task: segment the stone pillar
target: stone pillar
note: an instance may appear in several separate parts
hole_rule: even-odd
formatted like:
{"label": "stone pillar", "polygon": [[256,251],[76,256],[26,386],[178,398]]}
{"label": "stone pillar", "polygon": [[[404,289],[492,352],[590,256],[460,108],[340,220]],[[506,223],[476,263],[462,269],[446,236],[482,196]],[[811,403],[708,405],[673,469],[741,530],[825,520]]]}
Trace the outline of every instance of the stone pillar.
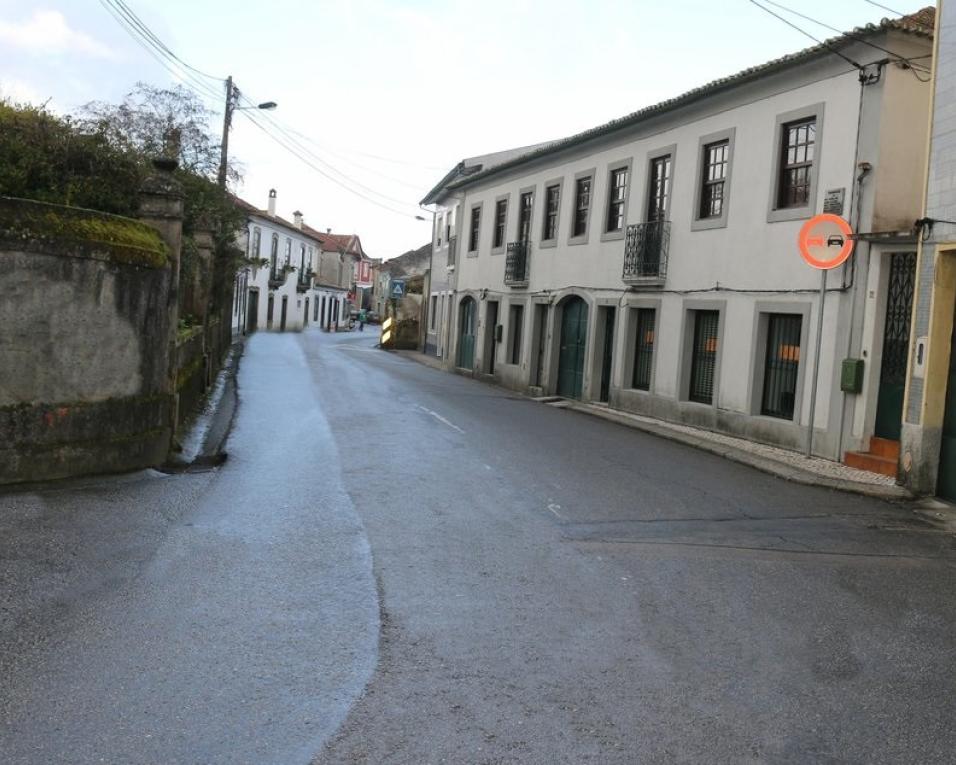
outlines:
{"label": "stone pillar", "polygon": [[170,286],[168,304],[171,340],[175,340],[178,325],[179,311],[179,286],[182,240],[183,208],[183,194],[182,187],[172,174],[178,164],[175,160],[161,159],[153,161],[154,171],[145,180],[140,188],[139,199],[139,219],[157,230],[169,249],[170,267]]}
{"label": "stone pillar", "polygon": [[168,340],[167,347],[168,369],[166,391],[170,396],[170,431],[175,441],[178,420],[178,399],[176,382],[178,369],[178,357],[176,345],[179,316],[179,285],[182,244],[183,206],[183,194],[182,187],[172,174],[177,165],[176,160],[161,159],[153,161],[154,171],[144,180],[139,193],[139,219],[157,230],[169,249],[169,285],[167,301]]}
{"label": "stone pillar", "polygon": [[192,238],[196,249],[191,299],[187,309],[200,323],[205,323],[210,311],[210,304],[212,300],[212,290],[214,282],[214,252],[213,225],[205,215],[198,220]]}

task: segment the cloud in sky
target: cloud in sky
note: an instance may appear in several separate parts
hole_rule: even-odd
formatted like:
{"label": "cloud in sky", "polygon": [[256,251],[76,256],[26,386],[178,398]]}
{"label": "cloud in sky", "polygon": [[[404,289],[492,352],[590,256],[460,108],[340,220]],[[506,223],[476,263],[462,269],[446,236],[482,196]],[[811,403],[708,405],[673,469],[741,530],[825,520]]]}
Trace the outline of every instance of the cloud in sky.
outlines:
{"label": "cloud in sky", "polygon": [[77,53],[92,57],[108,59],[115,58],[114,52],[88,35],[70,27],[62,12],[47,10],[36,10],[28,20],[17,22],[0,19],[0,43],[7,44],[35,54],[45,55],[63,53]]}

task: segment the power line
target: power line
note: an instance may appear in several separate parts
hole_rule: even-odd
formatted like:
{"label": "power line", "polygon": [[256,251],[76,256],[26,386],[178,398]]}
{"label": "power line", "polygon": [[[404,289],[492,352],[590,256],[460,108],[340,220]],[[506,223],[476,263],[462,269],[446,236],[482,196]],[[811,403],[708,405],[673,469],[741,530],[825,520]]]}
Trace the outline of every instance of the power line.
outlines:
{"label": "power line", "polygon": [[301,155],[294,147],[286,143],[260,123],[249,113],[244,110],[240,112],[255,126],[287,151],[316,172],[342,188],[372,204],[404,217],[415,217],[417,216],[374,199],[346,185],[315,164],[306,157]]}
{"label": "power line", "polygon": [[201,97],[218,100],[222,97],[209,86],[188,73],[175,68],[175,63],[154,44],[147,35],[139,30],[112,4],[111,0],[100,0],[100,4],[135,41],[168,72],[181,81],[183,85]]}
{"label": "power line", "polygon": [[878,45],[852,32],[846,32],[800,12],[773,0],[762,0],[766,3],[798,17],[841,35],[855,40],[887,54],[895,57],[911,68],[916,69],[918,68],[924,72],[929,73],[929,69],[922,65],[914,64],[912,60],[884,47]]}
{"label": "power line", "polygon": [[770,9],[753,0],[747,1],[764,11],[818,44],[849,63],[858,70],[863,71],[864,67],[827,43],[819,39],[787,19]]}
{"label": "power line", "polygon": [[[126,31],[165,69],[182,81],[183,85],[198,95],[218,100],[222,96],[190,72],[194,72],[209,79],[223,81],[192,66],[172,52],[122,0],[99,0],[101,4]],[[302,155],[306,154],[349,182],[383,199],[413,208],[413,204],[384,194],[362,184],[336,168],[306,147],[279,124],[266,115],[275,130],[283,134],[284,140],[275,135],[244,110],[242,110],[248,119],[277,143],[325,178],[365,200],[382,208],[406,217],[419,217],[415,214],[403,211],[374,199],[350,187],[344,182],[333,176]],[[252,107],[256,105],[236,90],[237,94]],[[176,71],[177,65],[190,71]]]}
{"label": "power line", "polygon": [[[288,142],[297,148],[300,152],[308,155],[331,171],[358,187],[385,200],[402,205],[411,204],[406,200],[390,196],[365,185],[343,172],[303,144],[286,128],[269,114],[264,114],[265,119],[278,131],[283,135]],[[250,107],[255,107],[255,103],[240,93],[238,97]]]}

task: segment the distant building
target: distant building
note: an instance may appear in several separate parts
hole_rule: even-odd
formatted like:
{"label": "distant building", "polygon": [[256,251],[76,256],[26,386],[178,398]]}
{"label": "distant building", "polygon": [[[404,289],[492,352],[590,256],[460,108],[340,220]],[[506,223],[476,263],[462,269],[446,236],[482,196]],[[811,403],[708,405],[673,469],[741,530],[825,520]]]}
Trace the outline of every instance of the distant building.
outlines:
{"label": "distant building", "polygon": [[269,192],[268,206],[264,211],[237,197],[233,200],[249,216],[240,243],[246,254],[246,264],[238,274],[233,310],[233,326],[235,332],[253,332],[257,330],[282,331],[300,331],[316,318],[316,294],[312,284],[321,242],[306,232],[301,213],[296,212],[292,223],[276,215],[276,193],[274,189]]}

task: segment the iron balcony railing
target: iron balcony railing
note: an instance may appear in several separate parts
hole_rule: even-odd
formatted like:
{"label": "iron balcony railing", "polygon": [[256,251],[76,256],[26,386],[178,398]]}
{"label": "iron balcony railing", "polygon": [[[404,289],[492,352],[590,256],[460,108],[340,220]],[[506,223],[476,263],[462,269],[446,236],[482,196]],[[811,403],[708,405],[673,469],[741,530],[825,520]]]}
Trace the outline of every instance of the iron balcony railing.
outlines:
{"label": "iron balcony railing", "polygon": [[628,226],[626,231],[623,281],[627,283],[662,283],[666,276],[670,231],[670,221],[662,220],[642,223]]}
{"label": "iron balcony railing", "polygon": [[530,245],[527,241],[511,242],[507,246],[504,281],[506,285],[516,288],[527,287],[529,282],[529,265]]}

